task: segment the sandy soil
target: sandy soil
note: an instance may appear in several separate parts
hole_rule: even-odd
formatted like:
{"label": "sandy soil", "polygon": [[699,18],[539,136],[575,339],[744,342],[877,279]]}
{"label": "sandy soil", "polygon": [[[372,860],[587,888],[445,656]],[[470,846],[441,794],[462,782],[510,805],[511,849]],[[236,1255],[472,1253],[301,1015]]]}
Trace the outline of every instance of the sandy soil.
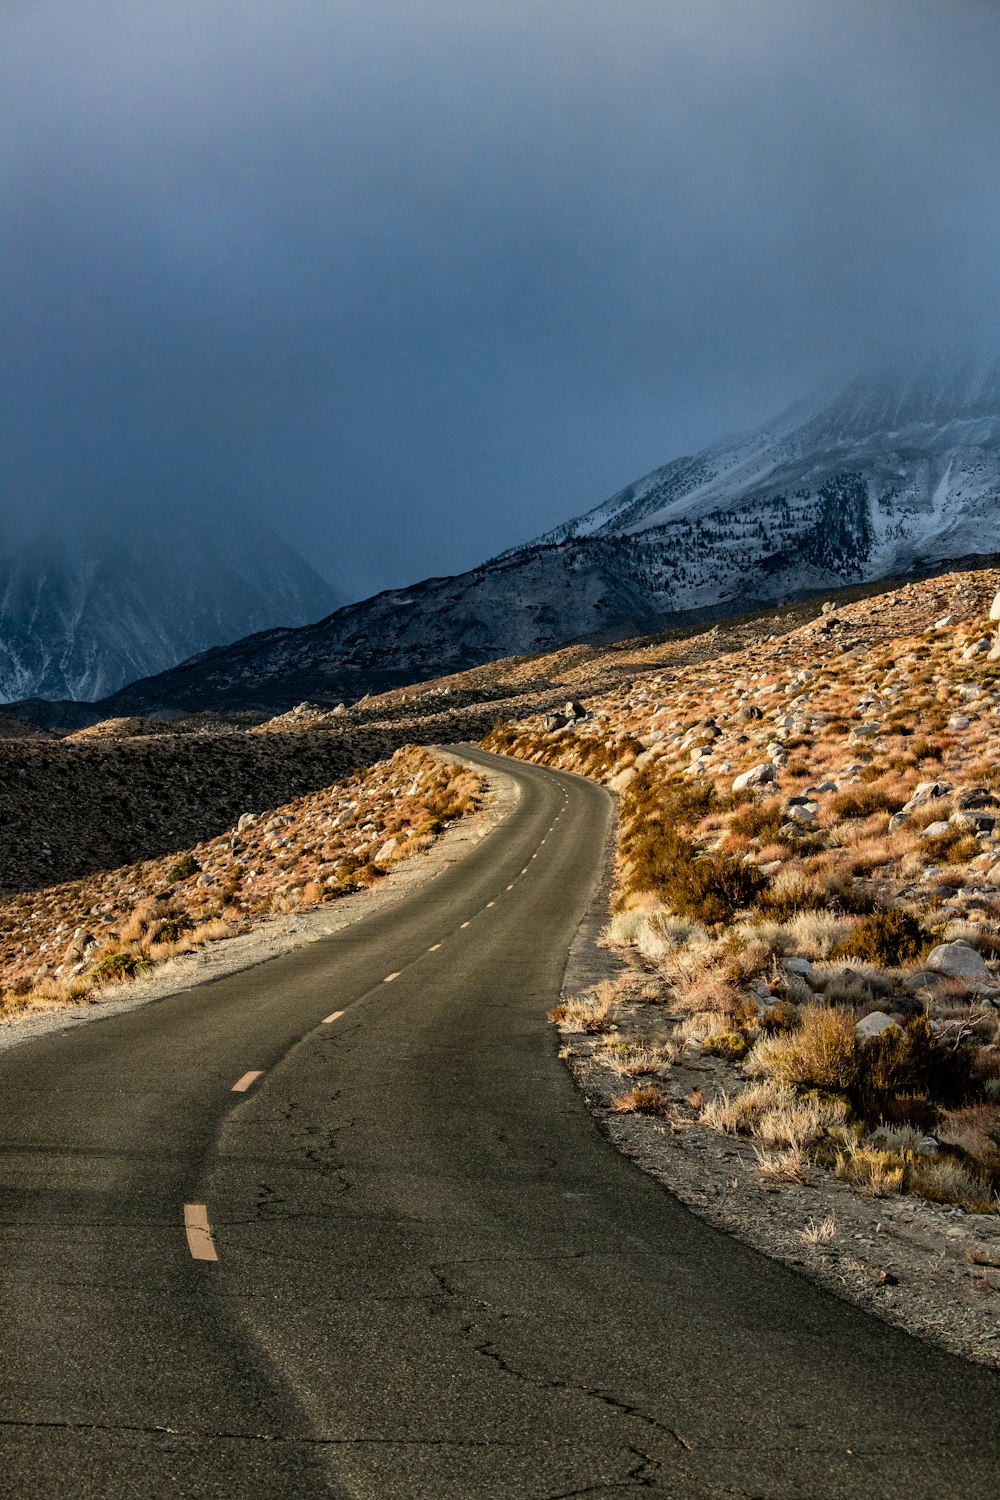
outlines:
{"label": "sandy soil", "polygon": [[[249,931],[165,961],[147,976],[91,992],[79,1006],[22,1016],[0,1024],[0,1050],[156,1002],[203,984],[256,966],[306,944],[322,940],[346,926],[391,906],[417,885],[436,877],[467,853],[507,817],[519,797],[518,787],[510,778],[475,765],[474,770],[487,782],[488,794],[482,808],[444,831],[429,849],[402,862],[375,886],[314,910],[263,920]],[[471,766],[462,756],[436,749],[439,756]]]}

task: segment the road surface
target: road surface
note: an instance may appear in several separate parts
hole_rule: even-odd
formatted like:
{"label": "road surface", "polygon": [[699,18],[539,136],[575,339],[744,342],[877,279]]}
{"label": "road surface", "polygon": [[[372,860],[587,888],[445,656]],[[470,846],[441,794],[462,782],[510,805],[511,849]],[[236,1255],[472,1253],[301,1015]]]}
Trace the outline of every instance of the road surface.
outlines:
{"label": "road surface", "polygon": [[1000,1378],[886,1327],[701,1222],[611,1148],[576,1093],[544,1014],[558,993],[568,946],[595,889],[611,818],[608,794],[581,779],[483,756],[518,779],[523,795],[510,817],[466,858],[391,907],[295,954],[105,1021],[23,1045],[0,1056],[0,1495],[19,1497],[370,1497],[374,1500],[550,1500],[577,1495],[606,1500],[646,1491],[673,1497],[758,1496],[773,1500],[996,1500],[1000,1451]]}

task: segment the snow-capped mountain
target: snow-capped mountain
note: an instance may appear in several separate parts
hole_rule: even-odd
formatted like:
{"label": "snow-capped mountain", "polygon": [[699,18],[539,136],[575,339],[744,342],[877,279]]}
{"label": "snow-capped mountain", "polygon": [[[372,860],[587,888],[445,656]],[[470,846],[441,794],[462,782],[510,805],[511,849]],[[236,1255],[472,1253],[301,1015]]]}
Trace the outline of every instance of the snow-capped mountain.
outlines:
{"label": "snow-capped mountain", "polygon": [[671,626],[692,611],[737,612],[852,582],[874,580],[940,561],[1000,552],[1000,364],[969,362],[866,375],[839,391],[810,397],[747,436],[714,445],[696,456],[677,459],[626,487],[597,509],[461,576],[432,579],[342,608],[310,627],[265,631],[129,687],[94,709],[100,715],[223,706],[285,708],[305,697],[336,701],[462,669],[503,656],[540,651],[578,640],[616,638]]}
{"label": "snow-capped mountain", "polygon": [[275,624],[299,625],[328,612],[338,602],[331,587],[295,552],[263,528],[242,519],[238,528],[212,528],[186,518],[182,526],[166,524],[159,535],[131,535],[123,528],[88,526],[43,534],[0,561],[0,702],[34,697],[53,699],[102,699],[132,680],[160,672],[197,652]]}
{"label": "snow-capped mountain", "polygon": [[654,470],[587,514],[539,538],[534,545],[561,545],[575,539],[627,539],[633,552],[633,571],[657,607],[666,613],[750,598],[763,601],[839,583],[891,576],[918,564],[995,550],[1000,529],[1000,362],[937,360],[902,373],[887,370],[857,378],[839,393],[801,402],[755,432]]}

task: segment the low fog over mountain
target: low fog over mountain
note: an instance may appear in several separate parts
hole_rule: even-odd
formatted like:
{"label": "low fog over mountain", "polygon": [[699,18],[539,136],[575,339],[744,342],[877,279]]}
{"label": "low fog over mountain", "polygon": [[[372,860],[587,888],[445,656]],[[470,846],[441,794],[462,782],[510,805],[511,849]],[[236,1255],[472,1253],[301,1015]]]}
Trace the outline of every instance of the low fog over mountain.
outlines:
{"label": "low fog over mountain", "polygon": [[248,520],[204,523],[172,514],[159,532],[134,533],[125,525],[65,526],[42,533],[0,558],[0,702],[30,697],[90,699],[103,697],[133,680],[163,671],[197,652],[274,625],[301,625],[326,613],[339,602],[332,588],[293,550],[266,529]]}

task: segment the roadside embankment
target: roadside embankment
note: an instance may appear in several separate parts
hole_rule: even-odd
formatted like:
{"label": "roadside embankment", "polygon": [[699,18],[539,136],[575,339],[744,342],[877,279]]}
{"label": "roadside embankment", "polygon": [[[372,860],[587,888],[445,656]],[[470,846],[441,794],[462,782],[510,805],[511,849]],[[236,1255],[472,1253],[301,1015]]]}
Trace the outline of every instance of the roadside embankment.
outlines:
{"label": "roadside embankment", "polygon": [[106,1015],[256,965],[304,943],[313,942],[380,908],[459,858],[505,815],[516,795],[510,779],[469,767],[456,754],[410,747],[352,777],[270,811],[246,811],[242,829],[161,858],[0,902],[2,1001],[0,1048],[50,1030]]}

